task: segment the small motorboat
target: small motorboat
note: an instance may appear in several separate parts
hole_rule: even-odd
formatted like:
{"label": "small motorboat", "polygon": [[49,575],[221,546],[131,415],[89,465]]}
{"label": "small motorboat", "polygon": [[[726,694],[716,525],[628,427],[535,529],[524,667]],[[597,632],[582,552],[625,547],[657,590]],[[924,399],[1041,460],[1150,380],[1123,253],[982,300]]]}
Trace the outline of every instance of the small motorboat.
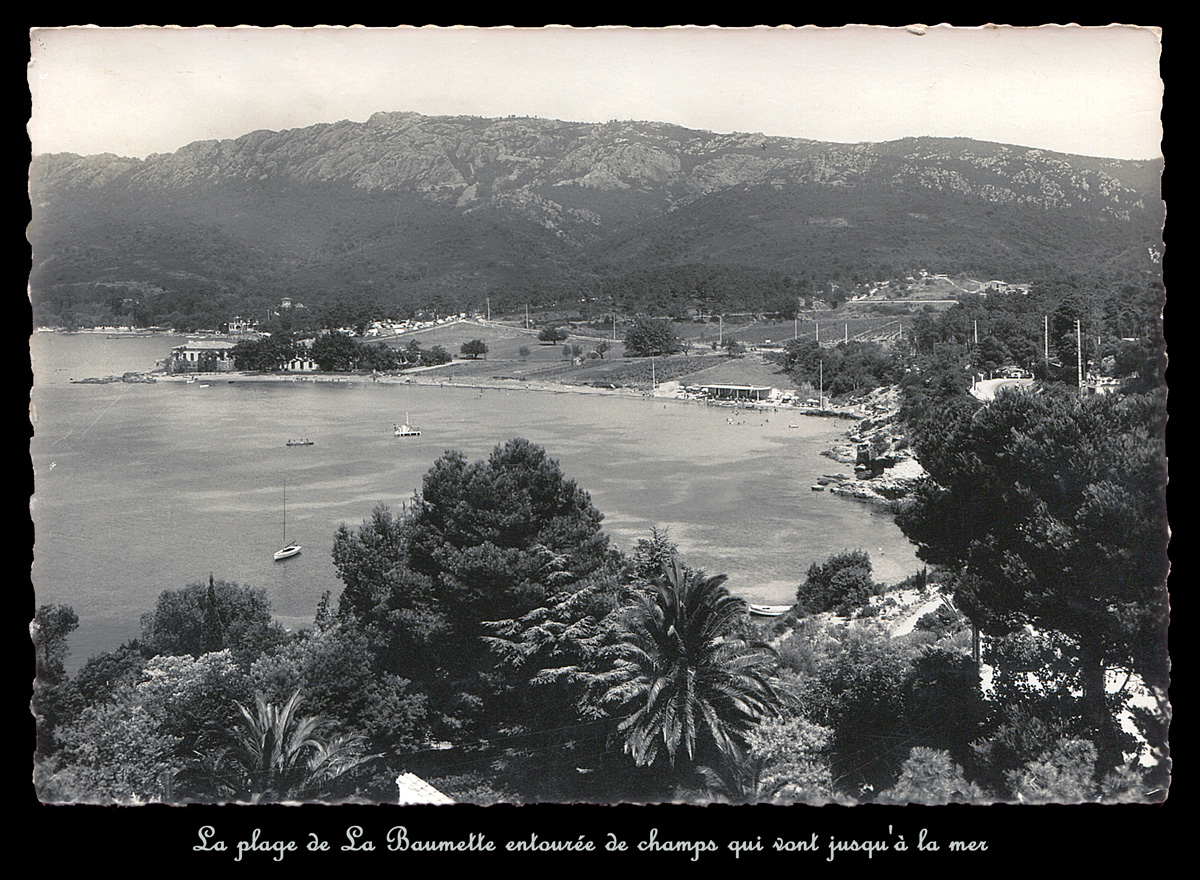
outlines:
{"label": "small motorboat", "polygon": [[305,446],[309,446],[314,445],[314,441],[306,439],[296,440],[289,439],[286,444],[288,447]]}

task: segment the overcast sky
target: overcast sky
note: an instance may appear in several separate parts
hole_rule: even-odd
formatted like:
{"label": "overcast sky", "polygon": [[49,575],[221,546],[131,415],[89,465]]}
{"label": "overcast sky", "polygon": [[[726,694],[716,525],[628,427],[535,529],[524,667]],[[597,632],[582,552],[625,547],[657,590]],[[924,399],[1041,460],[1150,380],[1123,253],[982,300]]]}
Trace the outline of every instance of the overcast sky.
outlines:
{"label": "overcast sky", "polygon": [[1135,27],[1055,28],[874,28],[435,29],[59,28],[31,30],[30,86],[34,111],[28,129],[34,152],[114,153],[134,157],[173,151],[195,140],[234,138],[257,129],[279,130],[342,120],[364,121],[376,111],[415,111],[427,115],[530,116],[576,121],[653,120],[718,132],[749,132],[850,143],[923,135],[962,136],[1086,155],[1141,159],[1161,156],[1160,32]]}

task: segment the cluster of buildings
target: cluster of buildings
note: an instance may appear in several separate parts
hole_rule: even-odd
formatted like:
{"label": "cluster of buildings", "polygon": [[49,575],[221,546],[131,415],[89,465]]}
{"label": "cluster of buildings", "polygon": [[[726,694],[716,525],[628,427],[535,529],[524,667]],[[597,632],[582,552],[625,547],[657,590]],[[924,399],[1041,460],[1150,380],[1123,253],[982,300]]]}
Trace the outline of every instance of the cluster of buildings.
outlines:
{"label": "cluster of buildings", "polygon": [[466,312],[427,320],[381,321],[375,321],[370,323],[362,335],[369,338],[384,337],[434,327],[465,320],[469,317]]}

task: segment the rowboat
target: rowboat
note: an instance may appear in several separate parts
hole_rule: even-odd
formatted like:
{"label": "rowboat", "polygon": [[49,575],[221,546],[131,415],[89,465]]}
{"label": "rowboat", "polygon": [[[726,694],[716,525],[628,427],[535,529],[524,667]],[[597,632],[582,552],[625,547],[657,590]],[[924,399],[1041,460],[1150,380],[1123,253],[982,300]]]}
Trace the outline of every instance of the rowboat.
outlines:
{"label": "rowboat", "polygon": [[751,604],[748,607],[751,615],[763,617],[776,617],[784,615],[792,609],[793,605],[773,605]]}

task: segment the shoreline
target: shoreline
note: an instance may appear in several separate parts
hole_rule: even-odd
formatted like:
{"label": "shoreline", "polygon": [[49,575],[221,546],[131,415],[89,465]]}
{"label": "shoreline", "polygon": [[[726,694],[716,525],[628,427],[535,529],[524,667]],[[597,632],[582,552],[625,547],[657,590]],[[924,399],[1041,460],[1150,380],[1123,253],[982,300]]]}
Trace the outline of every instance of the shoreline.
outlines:
{"label": "shoreline", "polygon": [[220,372],[167,374],[160,371],[150,371],[98,378],[71,379],[71,384],[106,384],[116,382],[161,382],[185,384],[192,380],[207,384],[236,383],[322,383],[351,385],[365,383],[384,385],[419,385],[425,387],[435,387],[597,395],[634,399],[651,399],[751,411],[755,410],[845,420],[860,420],[867,414],[855,408],[829,407],[823,410],[808,406],[750,401],[722,401],[680,396],[676,389],[648,391],[630,387],[607,388],[583,384],[572,384],[543,379],[528,379],[515,377],[463,378],[428,378],[430,372],[454,365],[450,364],[416,369],[400,374],[374,375],[367,373],[327,373],[281,374],[238,371]]}

